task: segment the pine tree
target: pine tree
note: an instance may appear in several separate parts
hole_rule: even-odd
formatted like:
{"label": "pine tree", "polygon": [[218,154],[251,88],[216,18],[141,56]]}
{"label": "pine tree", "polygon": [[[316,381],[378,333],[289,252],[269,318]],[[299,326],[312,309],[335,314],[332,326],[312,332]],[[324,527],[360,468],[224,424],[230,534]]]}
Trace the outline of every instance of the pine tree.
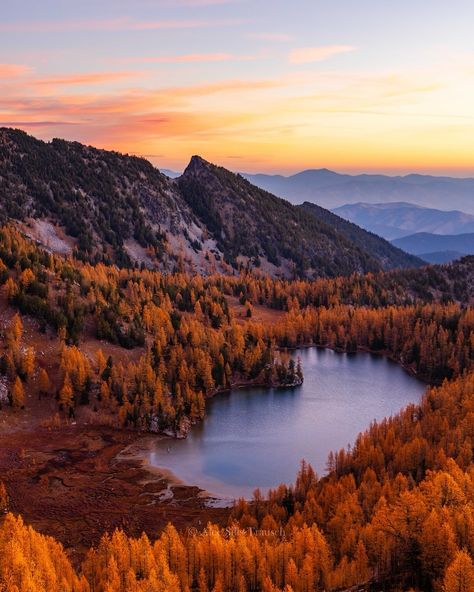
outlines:
{"label": "pine tree", "polygon": [[21,379],[17,376],[11,390],[11,395],[12,407],[19,409],[24,408],[25,402],[25,395],[23,385]]}
{"label": "pine tree", "polygon": [[71,381],[68,373],[66,373],[62,387],[59,394],[59,400],[61,405],[67,410],[71,410],[73,404],[74,394]]}
{"label": "pine tree", "polygon": [[50,383],[49,376],[47,372],[44,368],[41,368],[39,372],[38,381],[38,389],[40,396],[47,395],[49,391],[50,387]]}
{"label": "pine tree", "polygon": [[466,551],[458,551],[453,561],[446,571],[444,579],[444,592],[472,592],[474,589],[474,565],[472,560]]}

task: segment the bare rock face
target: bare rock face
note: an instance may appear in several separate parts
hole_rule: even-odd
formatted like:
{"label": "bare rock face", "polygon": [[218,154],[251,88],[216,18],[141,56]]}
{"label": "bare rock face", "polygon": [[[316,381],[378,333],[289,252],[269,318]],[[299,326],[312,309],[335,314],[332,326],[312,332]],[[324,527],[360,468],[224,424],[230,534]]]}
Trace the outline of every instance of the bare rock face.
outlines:
{"label": "bare rock face", "polygon": [[6,377],[0,377],[0,406],[4,404],[8,404],[9,403],[9,399],[8,392],[9,392],[8,385],[8,381]]}

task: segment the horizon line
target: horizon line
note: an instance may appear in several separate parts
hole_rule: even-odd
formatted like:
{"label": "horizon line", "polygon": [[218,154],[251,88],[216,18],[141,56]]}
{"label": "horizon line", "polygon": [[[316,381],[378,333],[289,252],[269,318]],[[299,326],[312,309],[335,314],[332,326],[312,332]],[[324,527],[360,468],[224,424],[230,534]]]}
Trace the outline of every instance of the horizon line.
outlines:
{"label": "horizon line", "polygon": [[[232,156],[225,155],[220,159],[208,159],[200,155],[204,160],[225,168],[237,174],[252,176],[260,175],[289,178],[306,172],[317,171],[325,171],[341,175],[345,175],[353,177],[362,176],[382,176],[392,178],[404,178],[412,176],[433,177],[437,178],[474,179],[474,170],[429,168],[413,169],[399,167],[395,168],[386,167],[382,168],[352,168],[333,166],[303,166],[299,168],[292,168],[287,170],[262,168],[255,171],[231,168],[228,164],[224,166],[221,162],[226,160],[244,158],[240,156]],[[83,141],[63,137],[55,136],[48,139],[44,139],[34,135],[28,131],[24,125],[31,126],[32,122],[0,122],[0,130],[14,130],[19,131],[46,143],[51,143],[54,139],[58,139],[69,142],[77,142],[98,149],[146,159],[158,170],[167,170],[176,174],[182,174],[189,163],[192,155],[187,158],[186,164],[178,167],[161,163],[166,160],[166,155],[140,153],[135,151],[129,151],[118,148],[105,148]],[[41,127],[42,122],[38,122],[35,127]],[[153,162],[158,160],[162,162]]]}

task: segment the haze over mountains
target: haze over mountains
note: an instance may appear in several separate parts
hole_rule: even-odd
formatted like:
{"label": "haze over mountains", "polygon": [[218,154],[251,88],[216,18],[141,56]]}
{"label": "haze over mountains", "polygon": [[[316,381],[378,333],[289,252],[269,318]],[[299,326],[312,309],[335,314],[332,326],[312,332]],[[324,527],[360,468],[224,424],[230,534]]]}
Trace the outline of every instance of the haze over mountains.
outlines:
{"label": "haze over mountains", "polygon": [[423,232],[442,235],[467,233],[474,232],[474,215],[455,210],[447,211],[421,207],[413,204],[400,202],[380,203],[374,204],[362,203],[348,204],[334,209],[333,212],[339,216],[356,224],[389,240],[397,239],[414,233]]}
{"label": "haze over mountains", "polygon": [[[469,239],[438,240],[435,235],[468,235],[474,232],[474,177],[465,179],[412,174],[404,176],[368,175],[354,175],[340,174],[324,168],[304,171],[291,176],[257,174],[244,176],[253,183],[296,204],[303,203],[307,210],[309,204],[316,204],[368,231],[393,242],[397,246],[432,263],[443,263],[474,252]],[[402,242],[394,241],[412,234],[416,235],[413,239]],[[422,241],[417,233],[424,233]],[[312,208],[313,214],[318,208]]]}
{"label": "haze over mountains", "polygon": [[454,235],[439,235],[421,232],[394,240],[391,243],[408,252],[420,256],[422,259],[431,263],[444,263],[474,253],[474,233]]}
{"label": "haze over mountains", "polygon": [[364,203],[348,204],[335,209],[334,213],[379,235],[391,240],[393,244],[410,253],[418,256],[429,263],[445,263],[474,252],[474,216],[460,211],[443,211],[430,208],[426,208],[401,202],[403,203],[370,204]]}
{"label": "haze over mountains", "polygon": [[394,176],[362,174],[358,175],[341,174],[325,169],[311,169],[290,176],[257,174],[243,174],[247,179],[254,184],[296,204],[308,201],[330,209],[350,203],[364,202],[374,204],[392,202],[407,202],[421,206],[442,209],[453,208],[474,214],[474,178],[457,178],[412,174],[404,176]]}
{"label": "haze over mountains", "polygon": [[387,242],[348,225],[329,212],[319,211],[309,212],[254,186],[242,177],[195,156],[179,179],[173,179],[161,173],[146,160],[60,140],[44,143],[18,130],[2,128],[0,134],[0,216],[3,221],[15,220],[25,232],[52,250],[75,255],[87,261],[113,263],[126,266],[137,264],[169,271],[180,269],[204,273],[221,272],[232,273],[243,267],[258,268],[274,276],[293,277],[329,276],[420,265],[420,260],[401,251]]}

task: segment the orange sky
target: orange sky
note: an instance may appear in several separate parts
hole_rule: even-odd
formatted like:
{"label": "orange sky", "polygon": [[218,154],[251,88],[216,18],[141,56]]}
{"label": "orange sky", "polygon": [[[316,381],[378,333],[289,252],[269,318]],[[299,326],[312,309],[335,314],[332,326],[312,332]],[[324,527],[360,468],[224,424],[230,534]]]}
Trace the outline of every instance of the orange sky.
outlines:
{"label": "orange sky", "polygon": [[[0,25],[0,125],[20,127],[45,140],[57,136],[146,156],[159,166],[181,170],[194,152],[235,170],[285,173],[313,167],[326,167],[342,171],[427,172],[474,175],[474,47],[466,20],[474,16],[472,4],[458,1],[468,12],[453,14],[453,4],[434,0],[431,6],[432,21],[404,0],[385,14],[370,0],[361,0],[357,10],[335,0],[331,8],[318,1],[298,0],[292,6],[307,9],[291,16],[285,3],[263,1],[257,6],[244,0],[195,0],[115,3],[116,14],[107,0],[89,5],[89,13],[79,16],[54,0],[45,0],[42,14],[11,7]],[[364,25],[360,14],[370,13],[374,20]],[[389,17],[391,26],[381,31]],[[49,10],[56,18],[44,18]]]}

